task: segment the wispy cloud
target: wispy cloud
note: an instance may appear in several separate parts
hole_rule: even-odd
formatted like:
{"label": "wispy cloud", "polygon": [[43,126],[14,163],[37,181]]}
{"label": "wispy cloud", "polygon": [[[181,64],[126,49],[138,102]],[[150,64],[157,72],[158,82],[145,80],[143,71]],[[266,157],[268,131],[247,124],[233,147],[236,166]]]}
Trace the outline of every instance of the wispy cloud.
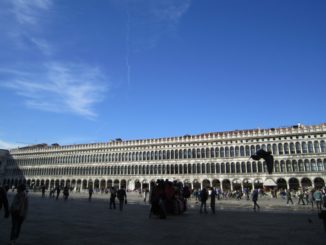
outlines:
{"label": "wispy cloud", "polygon": [[150,10],[153,15],[161,21],[173,22],[174,23],[178,22],[181,17],[187,12],[191,4],[191,0],[167,0],[163,1],[153,1]]}
{"label": "wispy cloud", "polygon": [[52,55],[54,50],[52,45],[47,39],[44,34],[47,29],[47,24],[51,22],[52,16],[50,11],[53,5],[52,0],[7,0],[7,4],[0,5],[4,10],[6,14],[6,19],[1,19],[6,21],[6,25],[3,26],[3,31],[4,37],[8,37],[18,48],[24,51],[33,49],[37,52],[40,52],[44,55],[48,56]]}
{"label": "wispy cloud", "polygon": [[104,99],[105,92],[108,90],[108,81],[102,72],[97,68],[90,67],[86,65],[79,65],[56,63],[46,64],[43,71],[32,73],[22,73],[16,72],[11,74],[15,76],[9,80],[3,82],[3,86],[14,91],[18,95],[24,98],[25,104],[30,108],[60,113],[74,113],[91,119],[97,116],[93,106]]}
{"label": "wispy cloud", "polygon": [[53,49],[51,45],[45,40],[40,38],[30,37],[30,41],[45,55],[49,55],[48,56],[52,55],[53,51]]}
{"label": "wispy cloud", "polygon": [[22,144],[10,142],[3,140],[0,139],[0,149],[5,149],[7,150],[15,148],[24,146],[24,144]]}
{"label": "wispy cloud", "polygon": [[[144,0],[134,1],[126,0],[127,5],[130,9],[130,17],[131,23],[130,30],[132,38],[132,50],[138,52],[144,49],[150,49],[155,48],[160,40],[165,36],[177,35],[177,28],[180,21],[190,9],[192,0]],[[146,28],[146,32],[142,31]]]}
{"label": "wispy cloud", "polygon": [[20,24],[29,25],[36,25],[40,16],[41,12],[43,11],[43,12],[49,9],[52,4],[51,0],[12,0],[13,10],[12,10],[17,20]]}

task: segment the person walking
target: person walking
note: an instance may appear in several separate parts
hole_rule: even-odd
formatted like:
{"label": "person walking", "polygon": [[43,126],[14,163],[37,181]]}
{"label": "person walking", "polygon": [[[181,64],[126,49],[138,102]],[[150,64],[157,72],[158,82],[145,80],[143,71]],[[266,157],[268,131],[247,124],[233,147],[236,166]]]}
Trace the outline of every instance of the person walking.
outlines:
{"label": "person walking", "polygon": [[301,189],[298,196],[299,197],[298,204],[299,205],[300,203],[301,201],[303,205],[305,205],[304,198],[304,193]]}
{"label": "person walking", "polygon": [[123,205],[127,202],[127,198],[125,189],[124,188],[120,188],[117,192],[117,197],[119,201],[119,210],[122,211],[123,209]]}
{"label": "person walking", "polygon": [[88,201],[90,202],[92,199],[92,195],[94,191],[92,186],[90,185],[88,189],[89,196]]}
{"label": "person walking", "polygon": [[19,236],[21,228],[21,226],[26,217],[28,209],[28,200],[27,195],[25,191],[26,189],[25,185],[21,184],[17,187],[17,194],[15,195],[11,205],[11,209],[12,224],[10,236],[11,244],[15,244],[15,243]]}
{"label": "person walking", "polygon": [[206,188],[204,187],[201,191],[199,195],[200,197],[200,203],[201,201],[200,209],[200,213],[204,212],[203,211],[203,207],[204,209],[205,214],[207,214],[206,204],[208,197],[208,192]]}
{"label": "person walking", "polygon": [[5,211],[4,217],[7,218],[9,217],[9,207],[8,203],[7,192],[9,188],[8,186],[4,187],[0,186],[0,210],[1,210],[3,205],[4,209],[4,213]]}
{"label": "person walking", "polygon": [[211,198],[210,201],[210,205],[212,213],[215,214],[215,202],[217,194],[216,190],[213,188],[212,187],[210,198]]}
{"label": "person walking", "polygon": [[111,187],[110,190],[110,195],[109,208],[111,209],[113,209],[111,208],[116,209],[116,204],[115,200],[116,196],[116,191],[114,187]]}
{"label": "person walking", "polygon": [[255,212],[257,207],[259,210],[260,208],[261,207],[257,204],[258,198],[259,193],[257,189],[254,189],[253,193],[252,191],[252,200],[254,204],[253,209]]}
{"label": "person walking", "polygon": [[56,200],[58,200],[61,190],[60,186],[57,186],[56,189],[57,195],[56,196]]}
{"label": "person walking", "polygon": [[285,204],[289,205],[289,202],[291,202],[293,206],[293,204],[292,195],[290,190],[287,190],[286,195],[287,199],[287,203]]}

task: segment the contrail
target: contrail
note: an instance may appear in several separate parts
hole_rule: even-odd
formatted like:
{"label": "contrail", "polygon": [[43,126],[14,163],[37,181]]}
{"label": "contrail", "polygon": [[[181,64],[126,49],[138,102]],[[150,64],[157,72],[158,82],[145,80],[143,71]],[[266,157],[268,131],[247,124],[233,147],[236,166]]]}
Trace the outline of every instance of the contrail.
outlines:
{"label": "contrail", "polygon": [[129,0],[127,0],[127,4],[126,9],[127,14],[126,31],[126,61],[127,75],[126,73],[128,88],[129,88],[131,83],[130,72],[131,68],[129,59],[130,47],[130,17],[129,4]]}

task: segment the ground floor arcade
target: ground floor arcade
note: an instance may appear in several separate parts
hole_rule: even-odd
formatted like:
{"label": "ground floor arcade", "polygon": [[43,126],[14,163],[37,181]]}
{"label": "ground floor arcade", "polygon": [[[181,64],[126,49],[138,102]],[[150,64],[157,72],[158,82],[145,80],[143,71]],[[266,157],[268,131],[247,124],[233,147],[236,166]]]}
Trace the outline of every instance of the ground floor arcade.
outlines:
{"label": "ground floor arcade", "polygon": [[[309,187],[320,188],[325,186],[326,176],[321,174],[319,175],[310,175],[294,176],[274,175],[248,176],[238,176],[234,178],[230,176],[176,176],[173,178],[167,178],[171,181],[181,182],[193,189],[200,189],[204,187],[213,187],[222,189],[224,191],[242,189],[246,187],[250,189],[255,187],[259,188],[268,187],[266,188],[291,189],[296,190]],[[123,187],[129,190],[143,189],[150,188],[150,183],[155,182],[159,179],[167,179],[163,176],[141,177],[122,176],[118,177],[110,178],[110,176],[94,176],[86,178],[79,176],[71,177],[67,178],[63,177],[60,178],[43,176],[39,178],[30,178],[26,177],[14,178],[3,178],[2,183],[11,187],[16,186],[20,183],[25,183],[30,188],[39,188],[44,185],[48,189],[58,186],[68,186],[75,191],[85,191],[90,187],[99,191],[104,190],[113,186],[117,188]]]}

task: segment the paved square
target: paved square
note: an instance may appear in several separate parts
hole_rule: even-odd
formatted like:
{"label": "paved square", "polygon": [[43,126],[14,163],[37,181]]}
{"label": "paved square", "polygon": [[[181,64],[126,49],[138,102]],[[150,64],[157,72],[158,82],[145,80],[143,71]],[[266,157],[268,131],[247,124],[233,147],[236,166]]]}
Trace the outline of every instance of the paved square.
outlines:
{"label": "paved square", "polygon": [[[38,244],[54,245],[89,244],[121,244],[136,245],[185,244],[189,245],[208,244],[275,244],[325,244],[326,235],[324,231],[322,222],[318,219],[316,211],[311,211],[310,207],[296,205],[292,207],[286,207],[283,199],[276,200],[266,199],[260,200],[261,211],[253,213],[251,201],[241,200],[229,200],[217,201],[217,215],[207,214],[199,214],[199,207],[193,199],[189,204],[190,208],[185,215],[179,216],[170,216],[165,220],[161,220],[155,217],[149,218],[149,205],[145,205],[137,193],[128,193],[128,203],[123,211],[109,209],[108,194],[95,194],[92,202],[88,202],[86,194],[71,194],[68,201],[45,198],[41,198],[39,194],[29,193],[30,206],[28,216],[22,228],[17,244],[33,245]],[[11,220],[0,218],[0,244],[8,244]],[[10,201],[13,195],[9,193]]]}

